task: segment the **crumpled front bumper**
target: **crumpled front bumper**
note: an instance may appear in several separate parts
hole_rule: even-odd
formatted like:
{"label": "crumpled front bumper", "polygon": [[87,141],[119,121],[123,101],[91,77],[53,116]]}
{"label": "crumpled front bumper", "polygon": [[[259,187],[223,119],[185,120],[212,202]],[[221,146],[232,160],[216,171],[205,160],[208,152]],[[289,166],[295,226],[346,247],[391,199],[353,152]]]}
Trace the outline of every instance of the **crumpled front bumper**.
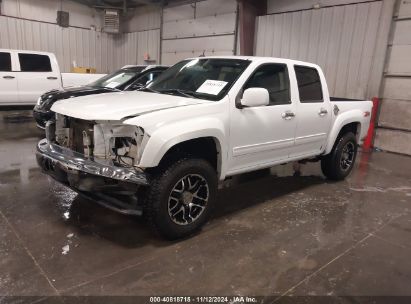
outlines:
{"label": "crumpled front bumper", "polygon": [[48,142],[46,138],[38,142],[36,155],[38,164],[44,171],[50,175],[53,175],[53,171],[58,171],[55,169],[68,173],[83,173],[110,179],[146,186],[148,182],[146,174],[141,170],[134,168],[130,168],[114,166],[110,161],[98,159],[89,158],[82,154],[60,146]]}
{"label": "crumpled front bumper", "polygon": [[137,169],[120,167],[115,166],[108,161],[91,159],[84,155],[54,144],[49,143],[45,138],[38,143],[36,156],[38,164],[42,168],[43,172],[49,175],[56,180],[82,195],[111,210],[125,214],[132,215],[142,215],[142,207],[136,195],[135,195],[141,186],[148,186],[148,179],[145,173]]}

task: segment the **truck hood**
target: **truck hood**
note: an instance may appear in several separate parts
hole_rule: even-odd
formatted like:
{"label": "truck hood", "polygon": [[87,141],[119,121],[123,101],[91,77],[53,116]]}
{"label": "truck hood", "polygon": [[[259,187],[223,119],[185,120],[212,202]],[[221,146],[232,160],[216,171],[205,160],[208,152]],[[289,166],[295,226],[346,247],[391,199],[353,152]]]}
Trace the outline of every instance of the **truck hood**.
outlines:
{"label": "truck hood", "polygon": [[59,101],[52,106],[51,110],[57,113],[71,117],[86,120],[121,120],[121,119],[164,109],[193,105],[207,102],[206,100],[194,99],[184,97],[165,94],[161,94],[146,92],[132,91],[130,92],[119,92],[85,96],[67,99]]}

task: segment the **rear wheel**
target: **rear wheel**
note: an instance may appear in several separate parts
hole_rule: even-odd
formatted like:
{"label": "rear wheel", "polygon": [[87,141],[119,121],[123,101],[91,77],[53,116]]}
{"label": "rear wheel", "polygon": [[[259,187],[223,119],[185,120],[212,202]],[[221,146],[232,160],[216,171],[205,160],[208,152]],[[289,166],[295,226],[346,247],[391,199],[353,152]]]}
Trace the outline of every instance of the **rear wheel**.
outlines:
{"label": "rear wheel", "polygon": [[351,131],[338,138],[332,150],[329,154],[322,158],[321,162],[321,166],[323,174],[328,178],[332,180],[343,180],[351,172],[354,165],[357,153],[357,144],[355,135]]}
{"label": "rear wheel", "polygon": [[217,176],[213,167],[206,161],[202,159],[189,159],[185,158],[179,160],[173,164],[162,170],[153,176],[150,188],[147,190],[143,212],[146,219],[155,231],[165,238],[171,240],[185,237],[190,235],[197,231],[205,224],[209,217],[215,197],[217,189]]}

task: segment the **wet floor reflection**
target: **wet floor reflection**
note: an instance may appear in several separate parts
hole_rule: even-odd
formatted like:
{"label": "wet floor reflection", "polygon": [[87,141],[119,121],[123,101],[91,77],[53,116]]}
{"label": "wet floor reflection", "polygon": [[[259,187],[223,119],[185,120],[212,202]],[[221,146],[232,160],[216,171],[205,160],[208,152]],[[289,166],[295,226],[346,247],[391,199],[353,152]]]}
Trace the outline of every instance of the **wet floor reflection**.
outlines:
{"label": "wet floor reflection", "polygon": [[[221,184],[213,216],[200,234],[178,242],[166,242],[152,234],[142,219],[118,214],[85,199],[40,172],[34,157],[35,147],[42,134],[32,121],[11,122],[3,119],[0,113],[0,209],[21,239],[16,244],[24,243],[58,290],[71,294],[152,294],[160,291],[169,295],[193,293],[198,294],[246,294],[271,295],[284,292],[351,247],[366,236],[372,234],[392,220],[403,216],[411,210],[411,163],[407,157],[383,153],[360,154],[352,175],[346,181],[330,182],[323,177],[318,163],[280,165],[273,168],[233,177]],[[44,289],[37,286],[38,278],[29,275],[35,271],[23,272],[27,267],[24,249],[18,255],[11,245],[12,232],[8,232],[9,239],[0,241],[0,252],[13,252],[13,258],[18,260],[17,267],[1,264],[0,289],[15,294]],[[4,274],[16,276],[24,272],[19,282],[25,288],[7,284]],[[396,242],[396,235],[407,237],[408,222],[404,221],[403,228],[395,231],[389,242]],[[343,267],[350,270],[347,281],[356,273],[347,262]],[[396,255],[399,247],[392,246],[390,256]],[[306,294],[321,283],[306,289]],[[369,252],[363,258],[368,259]],[[327,284],[327,277],[322,284]],[[6,262],[6,257],[0,256]]]}

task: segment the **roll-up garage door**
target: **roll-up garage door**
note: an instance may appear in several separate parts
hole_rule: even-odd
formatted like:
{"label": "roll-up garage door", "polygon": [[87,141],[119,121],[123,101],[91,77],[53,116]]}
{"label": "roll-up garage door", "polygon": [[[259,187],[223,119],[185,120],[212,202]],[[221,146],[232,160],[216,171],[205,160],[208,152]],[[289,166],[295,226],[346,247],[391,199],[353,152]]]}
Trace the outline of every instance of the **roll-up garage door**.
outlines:
{"label": "roll-up garage door", "polygon": [[224,1],[216,0],[208,0],[180,6],[164,8],[163,13],[161,50],[162,58],[162,64],[166,64],[170,65],[186,58],[199,56],[203,54],[208,55],[233,55],[235,47],[236,26],[237,14],[237,4],[235,0],[228,0]]}

